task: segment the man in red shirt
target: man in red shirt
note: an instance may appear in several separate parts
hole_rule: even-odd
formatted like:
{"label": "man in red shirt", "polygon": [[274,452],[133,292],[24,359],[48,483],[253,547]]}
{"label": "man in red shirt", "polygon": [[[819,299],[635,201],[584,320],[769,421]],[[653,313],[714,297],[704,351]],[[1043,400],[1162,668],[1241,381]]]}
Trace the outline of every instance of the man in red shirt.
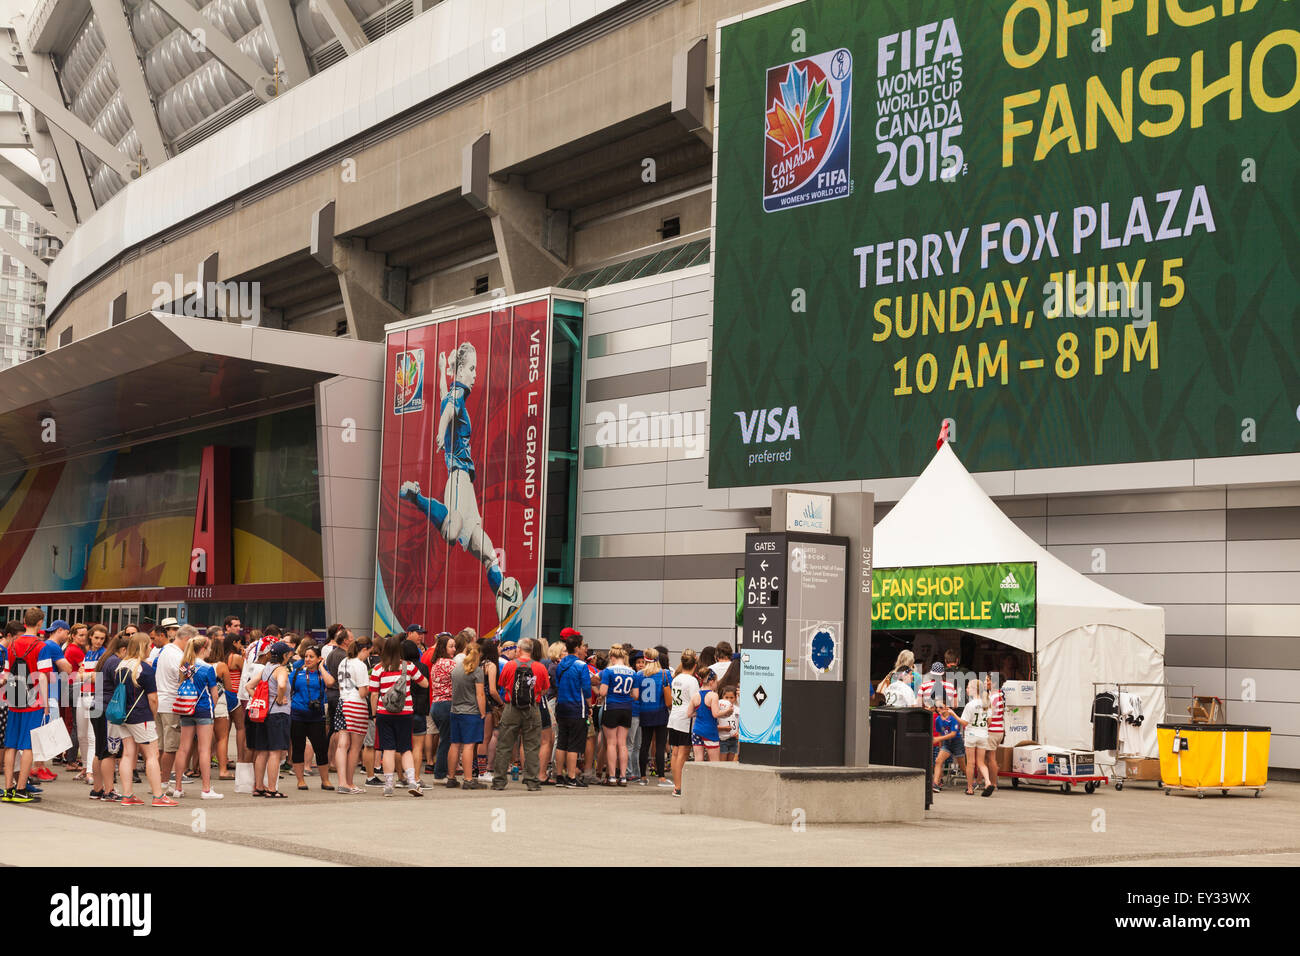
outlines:
{"label": "man in red shirt", "polygon": [[539,703],[550,688],[547,668],[532,660],[533,642],[530,638],[518,642],[516,658],[507,662],[501,671],[497,687],[505,704],[499,727],[492,790],[505,790],[508,784],[508,766],[518,738],[522,737],[524,780],[527,790],[536,792],[542,789],[538,779],[541,736],[541,720]]}

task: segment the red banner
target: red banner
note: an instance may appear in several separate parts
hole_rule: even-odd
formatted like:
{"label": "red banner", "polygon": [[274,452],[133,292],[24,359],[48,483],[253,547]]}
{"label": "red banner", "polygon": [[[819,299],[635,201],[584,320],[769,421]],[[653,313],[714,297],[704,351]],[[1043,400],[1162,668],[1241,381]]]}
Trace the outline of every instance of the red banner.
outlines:
{"label": "red banner", "polygon": [[549,299],[439,320],[389,334],[382,455],[375,616],[375,634],[395,633],[420,623],[432,632],[473,627],[479,633],[518,638],[537,634],[542,582],[550,316]]}

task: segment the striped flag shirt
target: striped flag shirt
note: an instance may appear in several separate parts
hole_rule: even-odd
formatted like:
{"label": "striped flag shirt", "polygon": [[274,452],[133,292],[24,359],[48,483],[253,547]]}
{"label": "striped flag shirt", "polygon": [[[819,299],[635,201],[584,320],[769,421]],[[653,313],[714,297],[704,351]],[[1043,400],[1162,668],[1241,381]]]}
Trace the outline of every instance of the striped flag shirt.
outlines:
{"label": "striped flag shirt", "polygon": [[[937,694],[935,689],[937,681],[933,678],[928,678],[921,683],[920,698],[922,702],[932,701]],[[945,679],[942,683],[942,691],[944,695],[944,701],[951,705],[957,705],[957,694],[955,684]]]}
{"label": "striped flag shirt", "polygon": [[991,711],[988,728],[990,735],[1004,732],[1003,720],[1005,707],[1004,693],[1000,690],[994,690],[990,696]]}
{"label": "striped flag shirt", "polygon": [[[403,672],[385,670],[381,663],[370,672],[369,689],[372,694],[378,694],[377,713],[395,715],[383,706],[384,695],[391,689]],[[403,666],[407,677],[405,700],[401,715],[413,715],[412,685],[420,675],[414,662],[406,661]]]}

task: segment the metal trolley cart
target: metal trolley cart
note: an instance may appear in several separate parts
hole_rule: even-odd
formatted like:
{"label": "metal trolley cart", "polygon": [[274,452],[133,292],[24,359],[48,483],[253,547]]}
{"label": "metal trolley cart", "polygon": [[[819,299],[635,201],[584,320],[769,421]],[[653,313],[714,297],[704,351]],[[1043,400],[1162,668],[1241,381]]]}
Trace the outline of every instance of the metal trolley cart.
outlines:
{"label": "metal trolley cart", "polygon": [[[1165,785],[1159,777],[1131,777],[1129,763],[1150,759],[1141,754],[1118,751],[1116,755],[1113,776],[1115,791],[1122,791],[1125,785],[1131,781],[1154,782],[1159,790]],[[1195,686],[1191,684],[1167,683],[1137,683],[1113,682],[1092,682],[1094,699],[1102,689],[1115,689],[1117,695],[1128,690],[1160,688],[1164,691],[1166,706],[1170,697],[1170,688],[1190,691],[1186,696],[1196,701]]]}
{"label": "metal trolley cart", "polygon": [[1019,789],[1023,780],[1030,786],[1043,785],[1048,788],[1055,787],[1063,793],[1069,793],[1075,786],[1082,785],[1086,793],[1091,794],[1100,786],[1106,785],[1110,779],[1104,775],[1082,776],[1072,776],[1033,774],[1002,771],[998,778],[1009,777],[1013,789]]}

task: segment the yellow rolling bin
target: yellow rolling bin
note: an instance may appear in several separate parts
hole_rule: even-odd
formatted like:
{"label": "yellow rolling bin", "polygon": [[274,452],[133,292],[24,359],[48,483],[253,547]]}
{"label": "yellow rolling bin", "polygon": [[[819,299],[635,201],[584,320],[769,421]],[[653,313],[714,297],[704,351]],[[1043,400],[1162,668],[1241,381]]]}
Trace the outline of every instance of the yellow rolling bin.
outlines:
{"label": "yellow rolling bin", "polygon": [[1195,791],[1202,799],[1208,791],[1219,790],[1225,795],[1231,790],[1253,790],[1257,798],[1266,785],[1271,728],[1262,726],[1197,724],[1189,725],[1157,724],[1161,779],[1167,794],[1177,790]]}

